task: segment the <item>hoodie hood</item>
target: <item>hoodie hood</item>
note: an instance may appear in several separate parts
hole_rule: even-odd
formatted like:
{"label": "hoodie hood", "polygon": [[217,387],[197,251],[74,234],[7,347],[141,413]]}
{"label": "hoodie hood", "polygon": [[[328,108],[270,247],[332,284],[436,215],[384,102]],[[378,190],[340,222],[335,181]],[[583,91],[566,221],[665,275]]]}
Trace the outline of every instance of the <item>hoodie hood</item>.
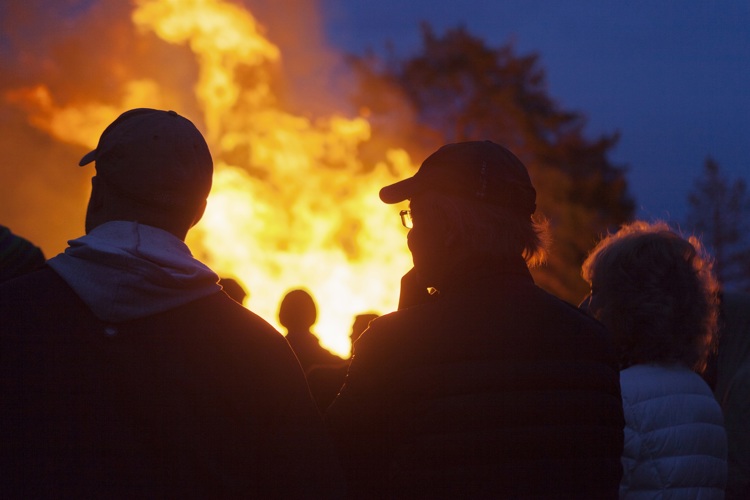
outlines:
{"label": "hoodie hood", "polygon": [[218,275],[193,257],[185,243],[167,231],[134,222],[114,221],[100,225],[85,236],[68,242],[69,246],[64,252],[49,260],[49,264],[87,305],[99,319],[110,322],[120,322],[141,318],[172,309],[217,292],[221,289]]}

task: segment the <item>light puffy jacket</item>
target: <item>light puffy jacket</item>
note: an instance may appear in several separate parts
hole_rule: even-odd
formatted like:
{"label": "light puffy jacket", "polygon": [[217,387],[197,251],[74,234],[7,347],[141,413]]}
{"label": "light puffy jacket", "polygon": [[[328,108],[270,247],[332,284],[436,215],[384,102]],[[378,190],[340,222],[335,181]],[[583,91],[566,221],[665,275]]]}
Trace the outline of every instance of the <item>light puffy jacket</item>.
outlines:
{"label": "light puffy jacket", "polygon": [[727,476],[727,441],[721,410],[710,389],[698,374],[683,365],[636,365],[621,371],[620,378],[626,424],[623,458],[623,476],[620,489],[620,499],[664,498],[695,499],[723,499]]}

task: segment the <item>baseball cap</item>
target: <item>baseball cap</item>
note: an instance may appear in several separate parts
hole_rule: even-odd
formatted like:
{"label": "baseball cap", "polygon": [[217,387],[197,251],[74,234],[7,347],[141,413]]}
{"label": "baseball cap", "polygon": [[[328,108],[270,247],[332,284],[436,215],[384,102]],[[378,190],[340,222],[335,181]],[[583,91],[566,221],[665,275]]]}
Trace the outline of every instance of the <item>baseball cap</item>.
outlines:
{"label": "baseball cap", "polygon": [[476,200],[504,207],[526,215],[532,215],[536,209],[536,193],[525,166],[511,151],[491,141],[470,141],[444,145],[426,159],[414,176],[382,188],[379,195],[383,202],[390,204],[401,202],[429,190]]}
{"label": "baseball cap", "polygon": [[183,207],[206,199],[211,189],[213,170],[213,162],[207,145],[202,135],[191,121],[173,111],[166,111],[147,108],[138,108],[124,112],[104,130],[95,149],[84,156],[79,163],[81,167],[95,161],[96,173],[109,185],[127,197],[165,208]]}

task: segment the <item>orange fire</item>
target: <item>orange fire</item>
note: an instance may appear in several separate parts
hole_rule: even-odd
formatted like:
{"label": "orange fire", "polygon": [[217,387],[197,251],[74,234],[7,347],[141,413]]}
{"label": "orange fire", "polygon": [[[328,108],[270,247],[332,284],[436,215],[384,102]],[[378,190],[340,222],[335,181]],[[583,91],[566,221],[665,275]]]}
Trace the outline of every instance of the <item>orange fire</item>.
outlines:
{"label": "orange fire", "polygon": [[[411,265],[405,242],[405,230],[399,225],[397,210],[378,201],[378,188],[412,173],[416,169],[405,150],[392,148],[375,164],[364,164],[357,151],[372,138],[370,125],[364,117],[347,118],[333,112],[327,117],[313,119],[286,111],[274,91],[274,68],[281,64],[281,50],[264,36],[263,30],[249,11],[225,0],[136,0],[131,19],[138,32],[156,35],[165,42],[189,47],[198,66],[197,82],[189,82],[204,116],[190,118],[202,124],[215,160],[214,185],[204,219],[189,235],[188,242],[195,255],[223,276],[235,277],[250,291],[246,305],[275,325],[280,298],[291,288],[308,288],[318,304],[319,316],[315,330],[324,346],[345,357],[349,352],[348,336],[354,315],[368,311],[387,312],[396,308],[400,277]],[[27,107],[33,124],[59,140],[93,148],[102,129],[121,112],[132,107],[168,107],[158,81],[143,78],[129,82],[118,107],[95,102],[60,107],[45,85],[18,91],[11,97]]]}

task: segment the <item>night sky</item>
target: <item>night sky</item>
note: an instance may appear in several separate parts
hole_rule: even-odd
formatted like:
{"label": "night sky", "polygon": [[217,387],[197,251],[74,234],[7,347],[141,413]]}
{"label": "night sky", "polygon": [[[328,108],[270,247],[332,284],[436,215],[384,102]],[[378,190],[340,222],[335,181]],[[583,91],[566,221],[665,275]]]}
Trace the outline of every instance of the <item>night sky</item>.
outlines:
{"label": "night sky", "polygon": [[687,204],[687,195],[695,178],[701,174],[706,157],[713,157],[731,180],[741,176],[750,181],[750,3],[746,0],[709,1],[701,0],[675,0],[615,2],[596,0],[571,0],[563,2],[532,0],[465,0],[461,2],[442,0],[380,0],[374,1],[322,0],[324,25],[329,42],[342,51],[360,53],[367,48],[382,53],[389,42],[401,56],[415,52],[420,44],[420,23],[427,20],[437,33],[461,25],[494,48],[512,41],[518,54],[539,53],[541,67],[547,71],[549,93],[562,107],[588,116],[587,134],[591,137],[619,131],[622,138],[610,158],[616,163],[627,167],[629,181],[639,217],[683,222]]}

